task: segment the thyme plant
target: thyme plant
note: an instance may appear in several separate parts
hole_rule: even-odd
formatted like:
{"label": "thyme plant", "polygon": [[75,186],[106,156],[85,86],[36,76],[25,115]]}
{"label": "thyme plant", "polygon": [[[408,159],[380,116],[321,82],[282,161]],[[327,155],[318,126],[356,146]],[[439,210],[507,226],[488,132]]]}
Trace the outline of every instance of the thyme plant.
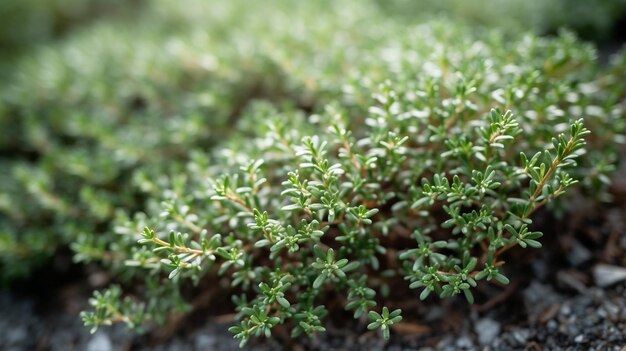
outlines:
{"label": "thyme plant", "polygon": [[[577,191],[595,193],[598,199],[607,198],[604,190],[615,161],[612,147],[623,141],[622,91],[610,96],[593,89],[607,82],[583,68],[593,64],[594,52],[567,33],[555,40],[526,36],[513,43],[501,36],[477,36],[485,41],[464,38],[459,30],[433,22],[408,31],[406,39],[395,38],[380,51],[380,60],[367,60],[346,78],[337,97],[320,93],[321,105],[311,113],[294,106],[277,106],[269,102],[253,102],[238,121],[236,133],[212,153],[194,153],[184,173],[172,176],[154,212],[124,219],[125,232],[139,240],[125,264],[182,286],[185,281],[215,280],[222,289],[232,289],[238,322],[230,330],[243,346],[253,336],[270,336],[278,325],[288,325],[294,337],[325,331],[324,320],[333,314],[327,305],[329,297],[341,300],[341,306],[359,320],[368,320],[367,328],[380,330],[386,339],[403,313],[387,301],[392,284],[401,279],[422,300],[434,295],[443,298],[461,295],[471,304],[474,300],[473,291],[478,284],[509,284],[504,253],[512,249],[540,249],[542,233],[533,228],[532,215],[545,205],[564,212],[568,207],[554,205],[554,200],[583,184]],[[99,296],[92,301],[94,311],[82,314],[86,324],[93,327],[126,319],[134,326],[150,320],[158,311],[138,315],[117,307],[115,300]],[[149,294],[150,303],[133,305],[167,304],[169,299]],[[594,139],[587,126],[603,135]],[[365,72],[372,72],[369,78],[358,77]],[[589,139],[595,149],[584,147]]]}
{"label": "thyme plant", "polygon": [[91,310],[81,314],[91,330],[120,321],[137,330],[165,321],[169,314],[190,311],[189,292],[210,286],[231,292],[238,320],[231,330],[243,345],[252,337],[269,336],[282,324],[296,337],[321,333],[338,308],[345,309],[366,328],[379,330],[386,339],[403,316],[390,297],[394,290],[413,289],[416,299],[462,296],[472,303],[478,284],[507,284],[510,280],[506,251],[539,249],[542,235],[533,224],[533,215],[545,206],[557,215],[568,212],[568,203],[557,198],[582,194],[600,202],[611,200],[606,191],[624,139],[624,51],[605,67],[596,64],[596,50],[565,31],[553,38],[472,28],[440,19],[417,25],[386,18],[375,1],[307,2],[191,1],[187,7],[160,0],[150,2],[135,23],[114,26],[96,25],[35,52],[17,66],[10,85],[2,86],[0,156],[0,262],[3,281],[27,274],[34,262],[44,262],[59,247],[70,246],[76,262],[100,264],[116,277],[111,287],[94,293]]}
{"label": "thyme plant", "polygon": [[[301,143],[283,144],[291,154],[281,160],[271,155],[280,144],[280,134],[275,135],[264,159],[253,159],[242,162],[239,170],[214,179],[203,189],[205,214],[201,217],[193,212],[191,205],[170,203],[161,217],[180,223],[180,231],[145,227],[140,243],[148,246],[169,271],[169,279],[198,278],[213,266],[218,267],[218,274],[230,277],[231,285],[255,293],[249,301],[243,296],[236,299],[241,323],[230,329],[244,344],[250,336],[271,335],[271,329],[281,323],[292,323],[294,336],[323,331],[322,318],[327,312],[322,301],[332,291],[347,292],[345,306],[357,319],[366,313],[372,321],[368,328],[379,328],[388,339],[390,326],[401,319],[400,310],[376,312],[375,294],[382,284],[371,281],[382,268],[381,257],[400,260],[394,274],[401,274],[422,300],[433,293],[443,298],[463,294],[470,304],[474,301],[472,290],[482,279],[507,284],[509,280],[502,271],[502,254],[513,247],[539,248],[541,233],[530,229],[531,215],[549,201],[563,194],[576,182],[568,172],[584,149],[584,136],[588,133],[581,120],[572,121],[568,133],[557,134],[549,144],[534,145],[546,149],[529,155],[520,150],[521,129],[512,112],[491,111],[470,123],[457,122],[457,128],[446,128],[446,138],[438,138],[434,127],[426,139],[421,134],[400,133],[420,124],[414,117],[402,122],[394,115],[386,112],[391,94],[387,91],[370,110],[366,137],[354,138],[346,127],[346,114],[337,111],[327,112],[331,131],[325,136],[304,136]],[[86,324],[97,324],[107,320],[96,316],[107,310],[108,302],[104,305],[96,304],[96,314],[84,314]],[[142,261],[130,261],[131,265],[143,265]],[[414,244],[396,246],[396,241]]]}

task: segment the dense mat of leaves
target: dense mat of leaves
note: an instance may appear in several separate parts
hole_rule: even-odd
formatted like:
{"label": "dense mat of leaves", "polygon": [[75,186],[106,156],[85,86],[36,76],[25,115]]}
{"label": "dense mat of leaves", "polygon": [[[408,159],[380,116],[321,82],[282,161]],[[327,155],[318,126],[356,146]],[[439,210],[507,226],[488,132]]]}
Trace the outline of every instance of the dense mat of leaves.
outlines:
{"label": "dense mat of leaves", "polygon": [[508,283],[503,253],[518,246],[528,250],[541,247],[541,234],[532,226],[532,214],[545,205],[558,213],[567,212],[567,203],[551,201],[577,190],[598,201],[610,201],[605,189],[618,158],[617,147],[624,142],[624,53],[618,54],[607,68],[597,64],[595,49],[565,32],[551,39],[485,30],[434,20],[416,26],[388,18],[376,3],[356,2],[196,2],[184,7],[165,1],[153,1],[135,23],[112,26],[97,24],[52,47],[41,48],[17,67],[13,82],[3,88],[0,110],[1,149],[0,260],[4,280],[26,274],[35,262],[43,262],[61,245],[70,245],[78,262],[100,262],[125,282],[135,282],[126,294],[118,285],[93,295],[94,310],[83,314],[84,323],[93,327],[120,322],[139,328],[147,323],[163,321],[169,312],[186,310],[181,291],[188,281],[215,280],[215,286],[234,291],[239,321],[231,330],[244,343],[252,336],[269,335],[278,324],[288,324],[295,336],[323,331],[329,297],[388,338],[391,325],[401,320],[401,312],[386,301],[392,280],[415,290],[415,297],[463,295],[471,303],[476,284]]}

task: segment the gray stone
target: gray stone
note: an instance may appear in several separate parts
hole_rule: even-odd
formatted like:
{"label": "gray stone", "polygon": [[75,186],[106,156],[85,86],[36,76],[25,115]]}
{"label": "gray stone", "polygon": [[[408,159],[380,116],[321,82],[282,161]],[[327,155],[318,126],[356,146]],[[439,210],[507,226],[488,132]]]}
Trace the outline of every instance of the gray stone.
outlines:
{"label": "gray stone", "polygon": [[626,280],[626,268],[618,266],[603,264],[597,264],[593,269],[593,273],[594,279],[597,285],[601,287],[607,287],[622,281]]}
{"label": "gray stone", "polygon": [[553,330],[558,328],[558,323],[553,319],[549,320],[547,323],[548,330],[549,329]]}
{"label": "gray stone", "polygon": [[103,332],[98,332],[88,341],[86,349],[88,351],[112,351],[113,347],[112,343],[108,335]]}
{"label": "gray stone", "polygon": [[463,335],[457,339],[455,345],[459,348],[466,349],[470,349],[474,346],[472,341],[470,337],[466,335]]}
{"label": "gray stone", "polygon": [[443,337],[439,341],[436,348],[439,350],[442,350],[448,347],[454,343],[452,336],[448,335],[447,335]]}
{"label": "gray stone", "polygon": [[566,316],[570,315],[571,311],[571,307],[568,304],[564,304],[560,309],[560,313],[561,315]]}
{"label": "gray stone", "polygon": [[518,329],[513,332],[513,336],[515,340],[518,344],[525,344],[530,336],[530,334],[529,330],[525,329]]}
{"label": "gray stone", "polygon": [[497,337],[499,333],[501,328],[500,324],[492,319],[488,318],[483,318],[476,323],[474,329],[478,336],[479,342],[483,345],[488,345]]}
{"label": "gray stone", "polygon": [[8,344],[17,344],[25,340],[27,336],[27,333],[26,329],[22,326],[14,326],[16,327],[11,327],[6,330],[6,337]]}
{"label": "gray stone", "polygon": [[196,336],[194,341],[195,347],[196,349],[201,350],[209,350],[214,349],[217,343],[216,337],[214,335],[206,334],[201,334]]}
{"label": "gray stone", "polygon": [[579,266],[589,261],[592,257],[592,253],[583,245],[577,240],[573,240],[572,245],[567,255],[568,261],[574,266]]}

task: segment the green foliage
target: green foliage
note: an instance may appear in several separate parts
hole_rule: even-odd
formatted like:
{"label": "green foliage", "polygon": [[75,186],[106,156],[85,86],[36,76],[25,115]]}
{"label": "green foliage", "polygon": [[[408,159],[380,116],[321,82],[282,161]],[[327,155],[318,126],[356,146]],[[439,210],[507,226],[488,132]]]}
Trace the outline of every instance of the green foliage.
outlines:
{"label": "green foliage", "polygon": [[[374,308],[387,297],[389,275],[403,278],[422,300],[433,294],[443,298],[459,295],[473,303],[473,290],[481,281],[509,284],[503,253],[518,246],[527,249],[539,249],[541,233],[532,228],[532,214],[545,205],[566,212],[565,204],[555,207],[553,200],[572,190],[607,200],[606,179],[616,160],[616,142],[623,142],[624,115],[619,103],[624,96],[623,88],[604,85],[609,76],[598,75],[594,51],[567,34],[553,40],[524,36],[512,41],[496,34],[473,34],[465,28],[436,22],[405,29],[402,36],[389,25],[388,36],[377,52],[373,43],[359,56],[359,40],[352,47],[356,53],[347,73],[334,78],[341,87],[332,94],[318,92],[313,114],[308,116],[295,106],[279,106],[265,102],[254,103],[242,115],[235,134],[209,154],[194,154],[183,174],[172,176],[170,187],[161,194],[162,206],[129,222],[128,233],[143,233],[135,252],[150,259],[132,261],[134,266],[177,281],[216,279],[213,272],[229,281],[233,290],[246,293],[235,299],[239,323],[230,329],[243,346],[251,337],[270,336],[277,325],[290,324],[293,336],[323,331],[323,317],[330,314],[325,304],[328,296],[343,295],[343,307],[359,319],[369,316],[371,329],[380,329],[387,338],[392,324],[400,320],[400,311],[376,313]],[[161,259],[160,271],[152,266],[155,259]],[[587,128],[601,132],[591,137]],[[571,187],[578,182],[583,184],[576,190]]]}
{"label": "green foliage", "polygon": [[377,0],[383,10],[411,21],[423,20],[435,13],[442,14],[454,21],[460,21],[473,25],[496,27],[510,33],[516,33],[522,31],[532,31],[538,34],[553,34],[564,28],[575,31],[581,38],[595,40],[600,42],[610,40],[610,36],[619,31],[619,21],[623,19],[626,14],[626,1],[622,0],[585,1],[571,0],[529,1],[521,0],[476,0],[472,1],[454,0]]}
{"label": "green foliage", "polygon": [[[5,243],[0,250],[1,279],[6,281],[25,275],[55,252],[59,244],[71,244],[79,261],[101,261],[123,269],[125,255],[110,254],[119,244],[117,235],[103,235],[117,229],[111,221],[118,216],[123,223],[126,213],[146,208],[147,193],[159,194],[164,184],[154,185],[153,178],[180,171],[195,151],[200,155],[232,131],[231,126],[250,101],[259,98],[301,104],[291,96],[302,88],[301,79],[294,74],[290,80],[284,80],[282,71],[267,55],[249,56],[257,48],[237,48],[217,37],[209,37],[191,26],[194,10],[182,10],[164,1],[155,3],[136,23],[113,25],[98,24],[54,46],[37,48],[35,54],[22,60],[13,73],[13,79],[2,88],[0,110],[0,141],[2,169],[0,176],[0,241]],[[217,34],[225,27],[243,20],[237,17],[238,4],[224,6],[212,22],[212,31]],[[218,47],[225,56],[218,61],[213,53]],[[233,33],[232,40],[236,41],[248,35]]]}
{"label": "green foliage", "polygon": [[368,317],[373,321],[368,325],[368,329],[376,329],[380,328],[382,330],[384,339],[388,340],[390,336],[390,326],[402,320],[401,314],[401,310],[397,309],[390,313],[387,307],[383,307],[382,314],[380,314],[374,311],[370,311]]}
{"label": "green foliage", "polygon": [[138,4],[137,0],[126,1],[118,0],[50,0],[46,1],[36,0],[7,0],[0,3],[0,47],[16,48],[22,46],[35,44],[39,42],[55,38],[81,23],[91,20],[95,17],[114,14],[118,15],[131,10]]}
{"label": "green foliage", "polygon": [[192,2],[183,6],[165,0],[151,2],[137,22],[112,26],[97,24],[50,47],[43,47],[20,63],[10,84],[3,88],[0,109],[1,151],[0,258],[3,280],[26,274],[36,258],[41,263],[61,245],[70,245],[78,262],[95,262],[109,267],[123,284],[96,293],[82,319],[92,329],[120,321],[135,329],[164,321],[168,313],[186,311],[181,289],[207,281],[231,288],[239,322],[230,329],[243,346],[251,337],[270,336],[277,325],[288,324],[294,337],[324,332],[324,319],[334,317],[328,298],[338,299],[342,308],[387,338],[401,313],[388,298],[391,282],[415,290],[418,298],[464,296],[471,304],[477,284],[507,284],[509,280],[504,253],[513,248],[538,249],[542,235],[532,224],[533,213],[545,206],[559,214],[568,210],[568,203],[553,200],[576,192],[598,201],[611,200],[606,190],[624,140],[624,53],[617,56],[608,68],[597,65],[595,49],[565,32],[552,39],[480,29],[435,20],[415,25],[385,17],[374,2]]}

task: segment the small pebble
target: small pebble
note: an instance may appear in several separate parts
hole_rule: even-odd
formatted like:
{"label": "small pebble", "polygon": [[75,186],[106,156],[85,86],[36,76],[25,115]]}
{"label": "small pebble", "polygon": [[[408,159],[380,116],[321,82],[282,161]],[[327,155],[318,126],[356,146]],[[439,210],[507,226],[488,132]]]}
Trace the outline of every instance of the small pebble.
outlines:
{"label": "small pebble", "polygon": [[564,316],[566,316],[570,315],[571,311],[571,307],[569,305],[565,304],[561,307],[560,312],[560,314]]}
{"label": "small pebble", "polygon": [[593,269],[593,273],[594,279],[596,283],[599,287],[607,287],[622,281],[626,280],[626,268],[618,266],[602,264],[597,264]]}
{"label": "small pebble", "polygon": [[214,348],[217,342],[216,338],[212,335],[202,334],[201,335],[197,335],[195,338],[195,345],[196,349],[201,350],[209,350]]}
{"label": "small pebble", "polygon": [[471,340],[468,335],[464,335],[457,339],[456,344],[457,347],[460,348],[468,349],[473,347],[473,344]]}
{"label": "small pebble", "polygon": [[530,335],[530,332],[526,329],[518,329],[513,332],[513,336],[515,340],[516,341],[520,344],[525,344],[527,341]]}
{"label": "small pebble", "polygon": [[587,262],[592,258],[592,254],[589,249],[583,245],[577,240],[573,240],[572,245],[568,253],[567,257],[570,262],[573,266],[579,266]]}
{"label": "small pebble", "polygon": [[554,320],[552,319],[547,322],[547,327],[552,330],[557,329],[558,325],[558,323]]}
{"label": "small pebble", "polygon": [[488,318],[483,318],[475,324],[475,332],[477,333],[479,341],[482,345],[489,345],[496,337],[500,332],[501,328],[500,324],[492,319]]}
{"label": "small pebble", "polygon": [[113,349],[112,343],[110,339],[106,334],[102,332],[98,332],[91,338],[87,344],[86,351],[112,351]]}
{"label": "small pebble", "polygon": [[20,326],[10,328],[4,332],[7,332],[6,337],[8,344],[17,344],[21,342],[27,338],[27,332],[25,328]]}

